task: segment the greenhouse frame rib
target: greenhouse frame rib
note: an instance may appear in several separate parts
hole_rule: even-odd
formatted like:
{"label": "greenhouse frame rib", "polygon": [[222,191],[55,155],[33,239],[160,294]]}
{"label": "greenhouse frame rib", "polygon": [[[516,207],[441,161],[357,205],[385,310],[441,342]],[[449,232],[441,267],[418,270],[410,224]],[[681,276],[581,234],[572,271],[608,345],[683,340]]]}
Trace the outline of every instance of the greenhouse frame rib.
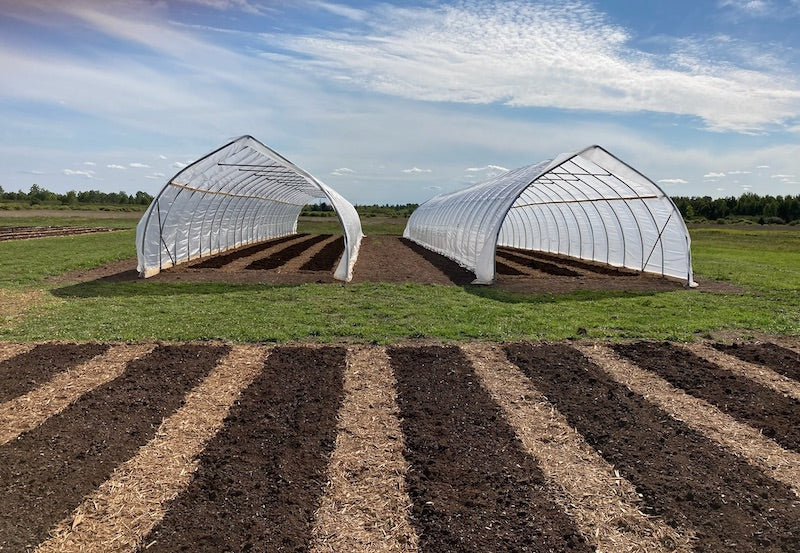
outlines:
{"label": "greenhouse frame rib", "polygon": [[214,255],[246,245],[258,243],[297,232],[297,222],[303,205],[326,199],[334,209],[343,230],[345,248],[333,277],[345,281],[350,280],[363,236],[360,220],[355,208],[340,194],[251,136],[245,135],[231,141],[184,168],[168,181],[154,199],[137,225],[136,241],[139,275],[146,278],[174,265]]}
{"label": "greenhouse frame rib", "polygon": [[404,237],[455,261],[476,274],[475,284],[491,284],[496,278],[495,258],[497,245],[557,254],[684,280],[690,286],[694,286],[689,235],[682,217],[673,202],[658,185],[601,147],[594,145],[572,154],[563,154],[554,159],[513,170],[465,189],[439,195],[422,204],[410,217],[404,233]]}

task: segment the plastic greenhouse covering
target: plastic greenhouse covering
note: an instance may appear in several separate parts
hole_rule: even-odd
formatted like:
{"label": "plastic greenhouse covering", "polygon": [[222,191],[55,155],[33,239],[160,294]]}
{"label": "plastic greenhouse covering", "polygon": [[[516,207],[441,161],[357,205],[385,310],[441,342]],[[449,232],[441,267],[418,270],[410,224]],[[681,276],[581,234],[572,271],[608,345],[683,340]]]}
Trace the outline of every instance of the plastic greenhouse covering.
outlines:
{"label": "plastic greenhouse covering", "polygon": [[139,275],[148,277],[179,263],[212,255],[244,245],[257,243],[297,232],[297,219],[304,205],[323,199],[330,203],[336,212],[343,229],[345,248],[334,275],[339,280],[350,281],[363,234],[359,217],[354,207],[338,193],[251,136],[241,136],[181,170],[163,188],[154,199],[137,225],[136,241]]}
{"label": "plastic greenhouse covering", "polygon": [[563,154],[554,159],[513,170],[465,189],[435,196],[412,213],[404,233],[405,237],[456,262],[476,274],[476,283],[488,284],[495,280],[495,258],[497,245],[558,254],[685,280],[689,286],[694,286],[691,261],[690,238],[682,217],[671,199],[652,181],[596,144],[574,154]]}

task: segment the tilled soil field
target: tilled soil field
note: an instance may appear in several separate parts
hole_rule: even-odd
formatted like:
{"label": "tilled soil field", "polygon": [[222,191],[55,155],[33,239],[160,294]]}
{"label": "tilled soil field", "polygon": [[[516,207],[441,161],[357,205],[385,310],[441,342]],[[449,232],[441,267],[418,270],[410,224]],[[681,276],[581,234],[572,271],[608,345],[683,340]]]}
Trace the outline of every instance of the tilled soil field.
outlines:
{"label": "tilled soil field", "polygon": [[35,238],[50,237],[67,236],[100,232],[111,232],[121,229],[97,227],[73,226],[0,226],[0,241],[15,240]]}
{"label": "tilled soil field", "polygon": [[0,344],[0,552],[254,551],[431,552],[455,551],[800,552],[800,457],[795,430],[800,426],[800,342],[727,344],[708,342],[689,344],[641,342],[613,346],[583,342],[443,345],[434,343],[375,346],[188,344]]}
{"label": "tilled soil field", "polygon": [[[293,284],[312,283],[335,283],[333,272],[343,251],[344,243],[341,235],[311,234],[295,234],[173,267],[151,277],[151,281],[184,282],[211,282]],[[499,247],[496,264],[498,270],[497,287],[517,293],[562,293],[580,290],[650,291],[669,291],[686,287],[680,281],[550,254]],[[352,283],[371,282],[465,285],[472,282],[476,276],[454,262],[401,237],[388,235],[377,235],[364,238],[354,269]],[[51,279],[58,282],[95,280],[136,281],[135,259],[93,269],[73,272]],[[702,281],[700,291],[725,292],[740,291],[735,286],[723,282]]]}

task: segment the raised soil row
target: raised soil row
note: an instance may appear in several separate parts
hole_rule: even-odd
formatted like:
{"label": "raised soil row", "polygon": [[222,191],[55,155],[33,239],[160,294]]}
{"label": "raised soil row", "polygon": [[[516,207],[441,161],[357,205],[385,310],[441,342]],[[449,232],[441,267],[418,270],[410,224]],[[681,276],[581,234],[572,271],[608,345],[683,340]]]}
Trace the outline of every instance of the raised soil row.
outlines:
{"label": "raised soil row", "polygon": [[[166,516],[141,542],[149,551],[300,551],[309,549],[316,510],[326,489],[327,466],[337,435],[337,414],[344,401],[343,378],[348,352],[342,347],[276,347],[263,361],[261,372],[232,406],[221,429],[198,457],[198,469],[188,487],[167,504]],[[534,457],[528,454],[460,347],[435,345],[392,347],[386,350],[394,374],[405,458],[410,466],[404,482],[411,501],[410,521],[419,538],[419,551],[593,551],[591,541],[557,502],[556,494]],[[519,344],[506,345],[506,356],[609,464],[641,494],[641,512],[661,518],[683,533],[693,533],[695,551],[800,551],[800,499],[784,484],[779,483],[619,383],[568,344]],[[123,462],[152,438],[162,419],[179,408],[185,395],[206,376],[228,351],[227,345],[159,345],[152,353],[128,363],[122,375],[86,394],[57,415],[0,448],[0,551],[28,551],[47,538],[49,529],[65,518]],[[106,344],[45,344],[0,363],[0,391],[13,398],[25,390],[11,387],[16,375],[39,384],[34,368],[41,363],[51,375],[105,352]],[[685,376],[674,377],[671,370],[708,376],[716,368],[700,358],[678,355],[673,344],[639,343],[616,349],[646,369],[726,410],[727,404]],[[758,420],[764,432],[787,441],[790,431],[773,423],[782,412],[782,404],[766,403],[756,384],[749,394],[735,396],[735,401],[766,415]],[[794,352],[776,345],[739,346],[753,354],[792,360]]]}
{"label": "raised soil row", "polygon": [[120,229],[97,227],[69,226],[0,226],[0,241],[48,237],[66,236],[102,232],[112,232]]}

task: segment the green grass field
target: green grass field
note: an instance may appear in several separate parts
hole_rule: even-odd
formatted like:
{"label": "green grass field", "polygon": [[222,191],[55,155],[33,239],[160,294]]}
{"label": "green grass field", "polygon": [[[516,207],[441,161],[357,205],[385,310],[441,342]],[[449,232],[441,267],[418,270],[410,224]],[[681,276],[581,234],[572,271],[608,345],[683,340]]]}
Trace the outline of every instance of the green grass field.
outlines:
{"label": "green grass field", "polygon": [[[119,224],[130,231],[0,243],[0,340],[202,340],[215,339],[241,341],[348,341],[386,343],[422,338],[449,341],[476,339],[490,340],[559,339],[582,337],[610,340],[636,338],[687,340],[725,331],[726,335],[748,337],[759,333],[797,335],[800,329],[800,230],[773,231],[702,228],[692,230],[694,267],[698,279],[722,279],[742,287],[743,292],[726,294],[689,290],[653,293],[581,292],[559,295],[514,295],[490,287],[380,284],[279,286],[160,282],[48,284],[47,277],[134,256],[134,218]],[[403,230],[405,219],[364,219],[365,234],[397,234]],[[302,220],[300,230],[310,232],[338,232],[336,220]],[[48,214],[47,224],[70,224]],[[18,224],[16,220],[0,218],[0,224]]]}

